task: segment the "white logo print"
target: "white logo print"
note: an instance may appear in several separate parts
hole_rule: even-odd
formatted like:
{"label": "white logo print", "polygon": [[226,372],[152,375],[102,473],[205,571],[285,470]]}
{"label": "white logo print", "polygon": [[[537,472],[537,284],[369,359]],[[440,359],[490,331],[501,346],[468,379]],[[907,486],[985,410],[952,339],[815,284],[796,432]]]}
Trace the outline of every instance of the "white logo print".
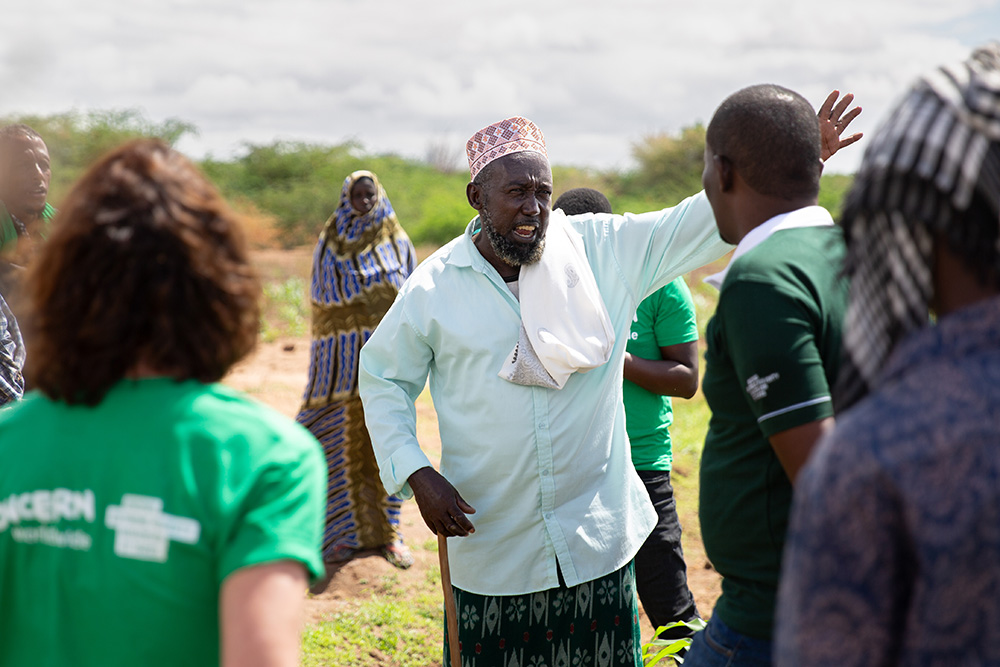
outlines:
{"label": "white logo print", "polygon": [[767,396],[769,385],[779,379],[779,373],[775,372],[761,379],[759,375],[755,374],[748,378],[746,384],[746,390],[756,402]]}
{"label": "white logo print", "polygon": [[176,541],[188,544],[195,544],[200,536],[200,523],[194,519],[162,513],[163,503],[161,498],[124,493],[120,506],[108,505],[105,515],[105,525],[115,531],[114,551],[119,557],[155,562],[166,562],[170,541]]}

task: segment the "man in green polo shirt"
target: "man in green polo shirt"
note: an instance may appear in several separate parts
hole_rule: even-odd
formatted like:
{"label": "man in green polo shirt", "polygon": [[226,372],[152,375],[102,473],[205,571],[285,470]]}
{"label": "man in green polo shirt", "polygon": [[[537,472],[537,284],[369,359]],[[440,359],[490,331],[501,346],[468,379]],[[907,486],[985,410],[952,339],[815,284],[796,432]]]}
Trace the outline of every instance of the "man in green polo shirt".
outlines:
{"label": "man in green polo shirt", "polygon": [[723,239],[738,245],[728,268],[706,280],[721,289],[716,313],[708,325],[704,393],[712,412],[700,470],[700,518],[706,554],[723,577],[721,596],[706,630],[696,634],[684,667],[770,665],[773,620],[782,553],[795,477],[817,440],[834,424],[830,392],[839,367],[842,323],[847,297],[847,283],[840,277],[844,248],[841,232],[825,209],[817,206],[822,161],[837,149],[861,138],[858,134],[841,141],[839,134],[861,109],[844,114],[853,96],[846,96],[835,107],[836,93],[829,97],[817,117],[809,103],[795,92],[773,85],[757,85],[737,92],[722,102],[707,130],[703,183]]}

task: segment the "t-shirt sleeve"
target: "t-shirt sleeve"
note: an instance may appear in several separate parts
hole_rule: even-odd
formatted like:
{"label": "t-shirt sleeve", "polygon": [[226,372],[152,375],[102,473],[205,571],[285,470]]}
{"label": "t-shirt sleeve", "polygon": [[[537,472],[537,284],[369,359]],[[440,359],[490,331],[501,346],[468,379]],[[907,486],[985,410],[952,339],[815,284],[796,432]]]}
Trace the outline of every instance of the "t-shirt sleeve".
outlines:
{"label": "t-shirt sleeve", "polygon": [[779,432],[825,418],[833,415],[830,391],[816,337],[816,306],[805,297],[766,281],[751,279],[739,279],[725,283],[718,310],[724,314],[725,337],[738,381],[764,435],[769,437]]}
{"label": "t-shirt sleeve", "polygon": [[312,580],[324,576],[324,567],[320,551],[325,507],[326,466],[318,443],[304,431],[299,432],[297,427],[283,439],[273,443],[265,461],[251,466],[243,480],[236,479],[225,487],[224,493],[231,494],[236,501],[231,506],[233,514],[228,521],[229,525],[219,559],[219,583],[239,568],[283,560],[300,561],[307,569]]}
{"label": "t-shirt sleeve", "polygon": [[690,291],[682,277],[678,277],[655,294],[658,300],[657,309],[657,315],[654,321],[654,333],[658,347],[664,347],[698,340],[697,324],[694,305]]}

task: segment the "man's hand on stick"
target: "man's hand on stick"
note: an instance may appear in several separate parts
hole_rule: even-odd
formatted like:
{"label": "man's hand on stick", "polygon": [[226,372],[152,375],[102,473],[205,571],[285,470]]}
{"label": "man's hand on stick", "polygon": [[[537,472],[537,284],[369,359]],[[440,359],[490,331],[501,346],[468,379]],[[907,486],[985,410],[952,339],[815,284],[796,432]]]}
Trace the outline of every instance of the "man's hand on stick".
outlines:
{"label": "man's hand on stick", "polygon": [[434,533],[448,537],[453,536],[464,537],[476,531],[466,515],[475,513],[475,509],[465,501],[454,487],[441,475],[431,467],[424,467],[412,474],[408,480],[421,514],[426,524]]}
{"label": "man's hand on stick", "polygon": [[862,133],[855,133],[842,140],[841,136],[848,126],[863,111],[859,105],[855,107],[845,114],[845,112],[855,97],[849,92],[837,103],[837,99],[840,94],[838,90],[833,90],[821,107],[817,114],[819,120],[821,133],[821,160],[825,162],[839,150],[856,142],[863,137]]}

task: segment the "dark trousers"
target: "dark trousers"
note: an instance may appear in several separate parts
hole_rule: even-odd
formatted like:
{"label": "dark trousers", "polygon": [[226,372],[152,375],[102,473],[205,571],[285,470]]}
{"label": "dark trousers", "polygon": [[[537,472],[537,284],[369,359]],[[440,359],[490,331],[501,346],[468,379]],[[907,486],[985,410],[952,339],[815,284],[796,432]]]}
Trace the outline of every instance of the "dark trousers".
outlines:
{"label": "dark trousers", "polygon": [[[658,516],[657,524],[635,557],[636,587],[642,606],[654,629],[675,621],[688,621],[699,617],[695,602],[687,584],[686,569],[681,542],[681,531],[669,471],[637,471],[645,486]],[[678,638],[691,636],[693,631],[681,627],[662,633],[662,638]]]}

